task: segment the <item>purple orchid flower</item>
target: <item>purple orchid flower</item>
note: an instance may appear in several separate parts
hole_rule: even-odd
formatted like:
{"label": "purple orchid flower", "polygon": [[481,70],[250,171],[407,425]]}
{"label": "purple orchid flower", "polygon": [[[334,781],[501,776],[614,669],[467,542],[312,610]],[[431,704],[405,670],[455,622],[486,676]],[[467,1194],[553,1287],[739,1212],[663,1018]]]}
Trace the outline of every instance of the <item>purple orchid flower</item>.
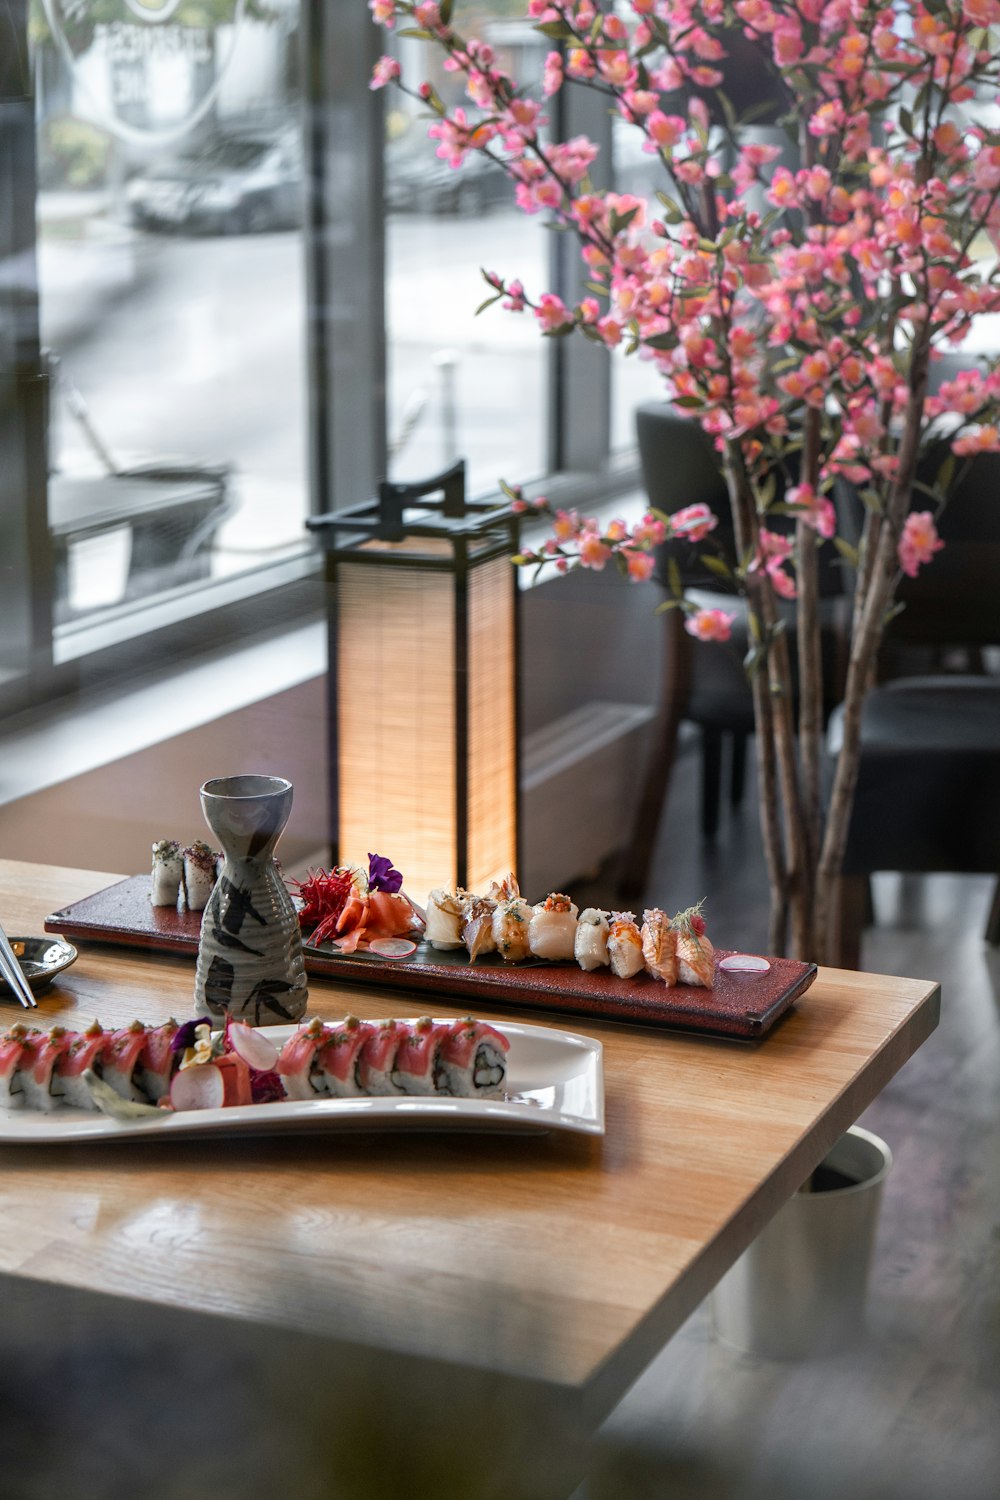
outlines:
{"label": "purple orchid flower", "polygon": [[396,894],[401,888],[403,881],[402,874],[392,866],[391,862],[388,858],[369,852],[369,866],[368,883],[370,891],[379,891]]}
{"label": "purple orchid flower", "polygon": [[207,1024],[211,1027],[211,1018],[206,1016],[194,1019],[182,1024],[178,1029],[170,1043],[170,1052],[182,1052],[195,1045],[197,1027]]}

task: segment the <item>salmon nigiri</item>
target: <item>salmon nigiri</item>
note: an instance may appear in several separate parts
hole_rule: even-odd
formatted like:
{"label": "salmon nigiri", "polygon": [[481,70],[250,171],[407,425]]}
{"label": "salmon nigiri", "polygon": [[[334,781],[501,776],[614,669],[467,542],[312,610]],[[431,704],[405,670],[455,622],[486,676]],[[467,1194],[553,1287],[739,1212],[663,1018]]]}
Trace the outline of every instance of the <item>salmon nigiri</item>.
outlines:
{"label": "salmon nigiri", "polygon": [[654,908],[645,911],[641,933],[642,947],[646,970],[655,978],[669,986],[676,985],[678,976],[678,958],[677,953],[678,935],[664,911]]}
{"label": "salmon nigiri", "polygon": [[675,915],[671,924],[678,936],[676,945],[679,981],[684,984],[712,989],[714,985],[714,948],[706,934],[706,925],[699,904]]}

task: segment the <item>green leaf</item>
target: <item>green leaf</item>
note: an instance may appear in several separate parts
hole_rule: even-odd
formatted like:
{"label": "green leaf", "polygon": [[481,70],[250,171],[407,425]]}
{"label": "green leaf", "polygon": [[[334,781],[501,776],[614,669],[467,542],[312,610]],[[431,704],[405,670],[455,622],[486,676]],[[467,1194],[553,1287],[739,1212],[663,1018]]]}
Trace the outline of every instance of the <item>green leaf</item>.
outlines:
{"label": "green leaf", "polygon": [[481,314],[484,310],[500,300],[502,293],[497,293],[485,299],[476,309],[474,316]]}
{"label": "green leaf", "polygon": [[953,483],[956,463],[956,457],[954,453],[949,453],[938,470],[936,477],[936,483],[942,492],[947,495]]}
{"label": "green leaf", "polygon": [[752,678],[759,672],[766,662],[766,650],[761,646],[750,647],[743,660],[744,669],[748,677]]}
{"label": "green leaf", "polygon": [[433,41],[435,37],[433,32],[422,28],[411,28],[402,29],[396,33],[397,36],[402,37],[418,39],[428,41]]}
{"label": "green leaf", "polygon": [[683,597],[683,584],[679,567],[675,558],[671,557],[668,560],[667,571],[668,583],[671,593],[679,603]]}
{"label": "green leaf", "polygon": [[679,340],[678,335],[670,331],[646,337],[643,341],[646,346],[655,350],[671,350],[677,347]]}
{"label": "green leaf", "polygon": [[616,210],[612,210],[609,220],[610,231],[612,236],[616,236],[624,230],[628,228],[638,214],[639,208],[637,206],[620,215]]}
{"label": "green leaf", "polygon": [[666,612],[677,608],[682,607],[682,601],[675,599],[669,599],[658,604],[654,612],[658,614]]}
{"label": "green leaf", "polygon": [[835,547],[840,554],[853,568],[857,568],[859,561],[859,556],[858,549],[852,545],[840,536],[835,536],[833,539]]}
{"label": "green leaf", "polygon": [[709,554],[703,554],[700,560],[705,567],[712,573],[721,578],[729,578],[733,575],[730,567],[723,559]]}
{"label": "green leaf", "polygon": [[556,40],[573,40],[575,33],[566,21],[551,21],[538,24],[533,28],[536,32]]}
{"label": "green leaf", "polygon": [[454,6],[454,0],[439,0],[439,12],[443,25],[450,25]]}
{"label": "green leaf", "polygon": [[911,137],[915,135],[913,117],[911,111],[905,106],[901,106],[899,110],[899,123],[904,132]]}

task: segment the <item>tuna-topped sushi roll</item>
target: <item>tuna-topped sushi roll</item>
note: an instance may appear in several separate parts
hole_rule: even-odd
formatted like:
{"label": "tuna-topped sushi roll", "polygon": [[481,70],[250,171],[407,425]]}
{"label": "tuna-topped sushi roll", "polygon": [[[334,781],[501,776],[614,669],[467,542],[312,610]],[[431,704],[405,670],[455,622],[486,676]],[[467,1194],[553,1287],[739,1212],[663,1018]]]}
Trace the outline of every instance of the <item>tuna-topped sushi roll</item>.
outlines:
{"label": "tuna-topped sushi roll", "polygon": [[365,1093],[360,1076],[360,1054],[366,1040],[375,1029],[370,1022],[363,1022],[353,1015],[349,1015],[329,1032],[317,1055],[316,1063],[322,1075],[327,1091],[332,1097],[341,1098],[359,1097]]}
{"label": "tuna-topped sushi roll", "polygon": [[510,1048],[507,1038],[487,1023],[466,1017],[447,1028],[440,1044],[435,1075],[437,1090],[458,1097],[501,1096],[506,1076],[506,1054]]}
{"label": "tuna-topped sushi roll", "polygon": [[7,1107],[21,1107],[26,1103],[21,1071],[22,1065],[29,1066],[34,1058],[37,1043],[43,1035],[34,1028],[29,1028],[20,1022],[16,1022],[0,1036],[0,1105]]}
{"label": "tuna-topped sushi roll", "polygon": [[179,1061],[176,1051],[171,1045],[179,1029],[177,1021],[172,1018],[165,1023],[146,1032],[144,1043],[139,1056],[135,1079],[146,1098],[155,1103],[169,1093],[173,1073]]}
{"label": "tuna-topped sushi roll", "polygon": [[101,1059],[108,1037],[96,1019],[84,1032],[72,1035],[69,1047],[64,1051],[58,1060],[56,1069],[66,1103],[75,1107],[94,1110],[97,1105],[83,1076],[84,1072],[89,1069],[100,1075],[101,1071]]}
{"label": "tuna-topped sushi roll", "polygon": [[429,1017],[423,1017],[405,1029],[397,1049],[391,1078],[397,1090],[408,1095],[429,1095],[436,1092],[436,1076],[439,1048],[450,1029],[446,1023],[436,1023]]}
{"label": "tuna-topped sushi roll", "polygon": [[324,1045],[330,1033],[317,1016],[285,1042],[278,1059],[276,1070],[281,1078],[286,1096],[294,1100],[303,1100],[328,1095],[327,1082],[317,1054]]}
{"label": "tuna-topped sushi roll", "polygon": [[[55,1109],[64,1096],[63,1086],[55,1071],[57,1063],[70,1046],[72,1034],[62,1027],[55,1024],[48,1034],[40,1037],[36,1044],[26,1049],[26,1055],[21,1065],[22,1082],[26,1104],[30,1107],[48,1112]],[[32,1054],[29,1063],[27,1055],[28,1051]]]}
{"label": "tuna-topped sushi roll", "polygon": [[552,893],[545,900],[534,907],[528,929],[528,942],[531,953],[541,959],[557,961],[573,960],[577,923],[578,909],[568,896],[558,893]]}
{"label": "tuna-topped sushi roll", "polygon": [[140,1057],[146,1042],[146,1028],[140,1020],[134,1020],[129,1026],[114,1031],[107,1041],[102,1054],[101,1077],[122,1098],[148,1102],[136,1078]]}
{"label": "tuna-topped sushi roll", "polygon": [[393,1095],[400,1092],[392,1079],[397,1050],[406,1033],[406,1027],[394,1019],[389,1019],[374,1027],[366,1038],[360,1054],[358,1075],[365,1094],[377,1096]]}

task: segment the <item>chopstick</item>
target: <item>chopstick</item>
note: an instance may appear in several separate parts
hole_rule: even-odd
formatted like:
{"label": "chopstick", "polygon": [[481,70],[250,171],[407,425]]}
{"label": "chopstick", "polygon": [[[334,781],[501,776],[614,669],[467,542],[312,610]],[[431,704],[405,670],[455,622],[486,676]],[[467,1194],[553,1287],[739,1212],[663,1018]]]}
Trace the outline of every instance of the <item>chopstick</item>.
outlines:
{"label": "chopstick", "polygon": [[2,926],[0,924],[0,970],[24,1008],[37,1008],[37,1003],[34,997]]}

